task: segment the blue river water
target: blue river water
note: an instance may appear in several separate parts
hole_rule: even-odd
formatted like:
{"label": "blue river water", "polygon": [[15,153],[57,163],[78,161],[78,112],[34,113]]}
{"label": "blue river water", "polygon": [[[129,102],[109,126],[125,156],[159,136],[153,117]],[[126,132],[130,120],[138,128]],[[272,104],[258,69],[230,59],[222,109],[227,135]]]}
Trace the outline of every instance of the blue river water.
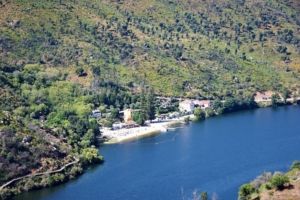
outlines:
{"label": "blue river water", "polygon": [[105,157],[106,163],[90,167],[82,176],[59,186],[33,191],[16,196],[14,200],[25,200],[38,199],[47,200],[106,199],[119,200],[128,199],[132,200],[175,199],[192,199],[194,190],[200,193],[206,190],[211,197],[215,192],[220,200],[237,200],[239,186],[254,179],[259,175],[265,172],[281,171],[286,172],[294,160],[300,160],[300,106],[287,106],[286,107],[268,108],[238,112],[210,118],[201,122],[193,122],[182,126],[174,131],[170,131],[166,133],[159,133],[119,144],[109,145],[103,145],[99,147],[100,154]]}

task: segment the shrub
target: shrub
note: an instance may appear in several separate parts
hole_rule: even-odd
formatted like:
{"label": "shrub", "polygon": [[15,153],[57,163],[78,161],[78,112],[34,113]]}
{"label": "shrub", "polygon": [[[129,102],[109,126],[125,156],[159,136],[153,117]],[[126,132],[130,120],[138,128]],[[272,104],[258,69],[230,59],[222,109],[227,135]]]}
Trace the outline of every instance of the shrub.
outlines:
{"label": "shrub", "polygon": [[271,196],[273,196],[274,192],[272,191],[271,191],[267,193]]}
{"label": "shrub", "polygon": [[300,170],[300,163],[297,159],[296,162],[295,160],[290,168],[290,170],[296,169]]}
{"label": "shrub", "polygon": [[197,120],[204,120],[205,118],[205,112],[200,108],[196,108],[194,111],[194,115],[196,116]]}
{"label": "shrub", "polygon": [[201,193],[199,197],[202,199],[200,200],[208,200],[208,194],[205,190],[203,193]]}
{"label": "shrub", "polygon": [[189,123],[190,119],[190,117],[185,117],[184,120],[185,123]]}
{"label": "shrub", "polygon": [[288,183],[290,182],[288,177],[285,175],[275,175],[277,176],[273,176],[271,179],[271,184],[272,186],[277,188],[280,189],[284,188],[284,184]]}
{"label": "shrub", "polygon": [[265,187],[267,190],[273,189],[272,188],[270,184],[266,184]]}
{"label": "shrub", "polygon": [[250,184],[246,184],[242,185],[239,189],[239,195],[240,199],[250,199],[251,194],[255,192],[256,190],[256,188]]}

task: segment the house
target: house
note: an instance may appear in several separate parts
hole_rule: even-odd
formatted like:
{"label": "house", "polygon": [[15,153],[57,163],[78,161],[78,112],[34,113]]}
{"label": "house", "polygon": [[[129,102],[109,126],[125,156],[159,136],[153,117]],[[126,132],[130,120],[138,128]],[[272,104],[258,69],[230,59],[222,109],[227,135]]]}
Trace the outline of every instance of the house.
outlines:
{"label": "house", "polygon": [[127,122],[131,120],[132,120],[133,115],[134,111],[131,109],[127,109],[125,110],[124,111],[124,121]]}
{"label": "house", "polygon": [[196,100],[195,99],[194,104],[197,105],[202,109],[211,108],[212,106],[212,104],[210,100],[204,100],[202,101]]}
{"label": "house", "polygon": [[92,116],[93,118],[97,118],[101,117],[101,111],[99,110],[93,110],[92,112]]}
{"label": "house", "polygon": [[126,122],[125,125],[127,129],[129,128],[133,128],[139,125],[135,122],[136,121],[130,120]]}
{"label": "house", "polygon": [[195,109],[194,104],[192,100],[187,99],[179,103],[179,108],[181,112],[185,111],[190,112],[194,110]]}

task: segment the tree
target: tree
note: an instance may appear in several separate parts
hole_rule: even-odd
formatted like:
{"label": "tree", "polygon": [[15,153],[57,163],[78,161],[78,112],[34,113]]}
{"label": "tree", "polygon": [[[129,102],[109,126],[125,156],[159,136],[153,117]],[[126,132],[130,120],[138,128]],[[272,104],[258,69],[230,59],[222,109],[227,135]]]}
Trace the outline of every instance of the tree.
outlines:
{"label": "tree", "polygon": [[271,97],[271,103],[272,107],[276,107],[278,103],[278,101],[280,98],[281,97],[277,94],[273,94]]}
{"label": "tree", "polygon": [[140,98],[140,108],[141,116],[144,122],[146,120],[146,116],[147,112],[146,110],[145,95],[144,88],[141,89]]}
{"label": "tree", "polygon": [[142,125],[144,122],[141,112],[134,112],[132,117],[133,121],[137,122],[139,125]]}
{"label": "tree", "polygon": [[288,98],[290,92],[289,92],[287,88],[285,88],[284,87],[283,92],[282,94],[284,103],[286,103],[286,99]]}
{"label": "tree", "polygon": [[204,120],[205,118],[205,112],[200,108],[196,108],[194,111],[194,115],[196,116],[197,120]]}
{"label": "tree", "polygon": [[143,115],[139,115],[137,122],[139,125],[143,125],[144,124],[144,120],[142,116]]}
{"label": "tree", "polygon": [[294,92],[293,97],[293,103],[297,103],[297,96],[298,98],[297,92]]}
{"label": "tree", "polygon": [[283,174],[279,174],[281,175],[276,175],[271,178],[271,182],[270,180],[272,186],[278,188],[278,189],[282,189],[284,188],[284,184],[288,183],[290,182],[289,178],[285,175]]}
{"label": "tree", "polygon": [[201,200],[208,200],[208,194],[205,190],[204,192],[200,194],[200,196]]}
{"label": "tree", "polygon": [[86,165],[96,163],[102,163],[103,161],[103,157],[98,155],[98,149],[94,148],[87,148],[83,149],[81,154],[80,155],[80,162],[84,165]]}
{"label": "tree", "polygon": [[75,70],[76,74],[80,76],[84,71],[82,67],[80,67],[76,68],[76,72]]}
{"label": "tree", "polygon": [[255,192],[256,188],[250,184],[249,183],[247,184],[242,185],[239,189],[239,198],[242,199],[250,199],[251,194]]}
{"label": "tree", "polygon": [[224,104],[224,111],[227,112],[232,112],[236,110],[236,103],[237,105],[236,99],[232,98],[228,98],[228,100],[227,98]]}
{"label": "tree", "polygon": [[149,120],[153,120],[155,119],[155,115],[156,111],[155,106],[156,102],[155,101],[154,91],[152,87],[151,87],[148,92],[146,98],[146,117],[147,115],[146,119]]}
{"label": "tree", "polygon": [[88,141],[91,143],[89,144],[94,144],[95,140],[96,140],[95,135],[92,129],[90,129],[87,131],[88,132],[84,134],[82,138],[83,141]]}
{"label": "tree", "polygon": [[189,117],[185,117],[184,120],[185,123],[189,123],[190,121],[190,117],[188,116]]}
{"label": "tree", "polygon": [[111,118],[114,119],[119,119],[119,109],[111,109]]}
{"label": "tree", "polygon": [[212,106],[214,110],[216,110],[218,114],[222,114],[223,112],[223,104],[218,98],[216,101],[215,99],[212,103]]}
{"label": "tree", "polygon": [[105,126],[103,127],[106,127],[111,128],[112,126],[112,122],[108,120],[106,120],[103,125]]}
{"label": "tree", "polygon": [[281,53],[286,53],[287,49],[287,47],[285,46],[278,46],[277,49],[278,52]]}
{"label": "tree", "polygon": [[296,162],[295,160],[290,168],[290,170],[296,169],[300,170],[300,163],[297,159]]}

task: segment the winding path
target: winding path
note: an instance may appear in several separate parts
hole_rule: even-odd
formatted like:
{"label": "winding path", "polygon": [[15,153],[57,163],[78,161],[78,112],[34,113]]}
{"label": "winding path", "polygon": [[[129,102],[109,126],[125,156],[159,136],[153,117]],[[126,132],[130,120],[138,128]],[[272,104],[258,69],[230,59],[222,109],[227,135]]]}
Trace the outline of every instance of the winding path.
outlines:
{"label": "winding path", "polygon": [[17,178],[14,179],[4,184],[0,187],[0,191],[2,191],[3,188],[18,180],[20,180],[27,177],[33,177],[47,174],[51,174],[63,171],[63,170],[69,166],[79,162],[79,159],[74,157],[75,161],[69,163],[65,165],[61,168],[60,169],[48,172],[39,173],[33,174],[31,174]]}

